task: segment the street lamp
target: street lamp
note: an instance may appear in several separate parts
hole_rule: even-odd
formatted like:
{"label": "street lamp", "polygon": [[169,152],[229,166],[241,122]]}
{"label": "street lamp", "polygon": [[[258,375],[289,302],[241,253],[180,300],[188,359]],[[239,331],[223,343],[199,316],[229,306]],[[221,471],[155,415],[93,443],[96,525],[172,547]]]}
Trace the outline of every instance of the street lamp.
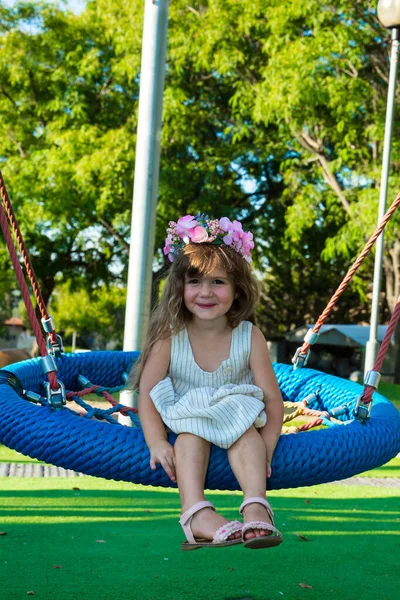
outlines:
{"label": "street lamp", "polygon": [[[377,8],[377,14],[380,21],[384,26],[392,30],[391,35],[392,41],[386,115],[380,190],[378,218],[378,224],[386,213],[386,204],[390,163],[391,143],[394,114],[396,85],[400,34],[400,0],[379,0]],[[377,338],[379,311],[379,301],[381,285],[383,246],[384,239],[382,232],[376,243],[371,314],[370,333],[369,340],[366,345],[365,368],[365,373],[373,368],[379,345]]]}

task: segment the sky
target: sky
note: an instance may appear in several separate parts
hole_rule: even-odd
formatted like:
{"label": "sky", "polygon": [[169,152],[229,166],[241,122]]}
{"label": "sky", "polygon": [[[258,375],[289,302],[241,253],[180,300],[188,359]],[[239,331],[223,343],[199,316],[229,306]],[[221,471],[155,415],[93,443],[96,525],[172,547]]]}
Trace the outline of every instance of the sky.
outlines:
{"label": "sky", "polygon": [[[65,5],[72,11],[77,14],[79,14],[84,8],[86,4],[86,0],[66,0]],[[2,0],[3,4],[7,6],[11,6],[16,3],[17,0]],[[60,4],[61,6],[61,1]]]}

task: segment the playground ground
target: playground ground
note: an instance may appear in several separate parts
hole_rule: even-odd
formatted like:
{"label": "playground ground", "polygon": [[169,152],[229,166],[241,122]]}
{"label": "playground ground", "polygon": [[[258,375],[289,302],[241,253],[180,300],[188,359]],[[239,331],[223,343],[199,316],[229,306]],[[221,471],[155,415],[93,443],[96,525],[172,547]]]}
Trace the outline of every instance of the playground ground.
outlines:
{"label": "playground ground", "polygon": [[[179,501],[176,490],[151,488],[89,477],[0,477],[0,599],[15,600],[31,595],[44,600],[126,600],[180,599],[205,600],[273,600],[288,599],[393,600],[397,595],[400,584],[398,559],[400,551],[400,457],[382,467],[347,482],[271,492],[269,497],[275,511],[277,527],[284,533],[285,543],[274,549],[251,551],[241,547],[183,552],[179,548],[183,537],[178,521]],[[236,492],[210,492],[209,497],[228,518],[236,518],[241,496]],[[3,464],[28,465],[34,461],[3,447],[0,451],[0,460]]]}

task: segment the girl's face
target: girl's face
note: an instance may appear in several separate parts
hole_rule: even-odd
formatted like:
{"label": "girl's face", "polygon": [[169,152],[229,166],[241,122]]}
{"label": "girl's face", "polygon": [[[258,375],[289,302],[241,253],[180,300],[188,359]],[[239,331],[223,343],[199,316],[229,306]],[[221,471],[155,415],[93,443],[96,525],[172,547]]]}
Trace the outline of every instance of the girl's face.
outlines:
{"label": "girl's face", "polygon": [[205,321],[214,321],[225,316],[231,307],[236,296],[234,285],[228,277],[226,271],[222,269],[218,269],[204,276],[200,276],[202,275],[191,277],[186,274],[184,288],[184,303],[186,307],[193,315],[196,320]]}

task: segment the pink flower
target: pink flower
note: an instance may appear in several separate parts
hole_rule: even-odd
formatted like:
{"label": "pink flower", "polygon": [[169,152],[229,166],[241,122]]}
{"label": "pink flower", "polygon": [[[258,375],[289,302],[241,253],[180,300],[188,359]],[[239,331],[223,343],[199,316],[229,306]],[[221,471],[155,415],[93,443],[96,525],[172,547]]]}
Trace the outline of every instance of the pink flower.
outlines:
{"label": "pink flower", "polygon": [[224,244],[228,246],[232,244],[233,239],[231,234],[229,232],[227,235],[223,237],[223,240]]}
{"label": "pink flower", "polygon": [[197,227],[198,223],[192,215],[186,215],[186,216],[179,218],[177,222],[176,232],[187,244],[192,233],[195,228]]}
{"label": "pink flower", "polygon": [[192,233],[189,234],[190,237],[192,242],[196,243],[200,243],[208,241],[209,237],[207,231],[204,227],[200,226],[197,226]]}
{"label": "pink flower", "polygon": [[243,232],[242,239],[241,237],[242,245],[242,246],[246,254],[248,255],[250,254],[250,250],[254,248],[253,234],[250,232]]}
{"label": "pink flower", "polygon": [[230,220],[226,217],[222,217],[219,221],[220,226],[222,230],[227,232],[233,229],[233,225]]}

